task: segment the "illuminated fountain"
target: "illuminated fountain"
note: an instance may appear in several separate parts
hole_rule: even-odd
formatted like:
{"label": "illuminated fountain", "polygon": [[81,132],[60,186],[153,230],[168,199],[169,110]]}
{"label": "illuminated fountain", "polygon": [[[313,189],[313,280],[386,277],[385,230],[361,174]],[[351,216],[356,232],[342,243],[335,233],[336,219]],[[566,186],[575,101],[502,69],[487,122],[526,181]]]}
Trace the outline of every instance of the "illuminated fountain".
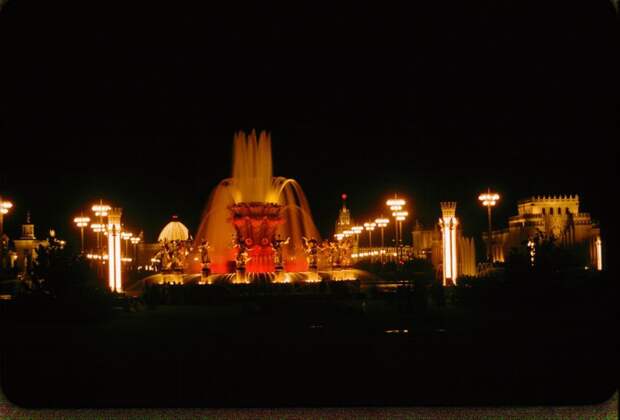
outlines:
{"label": "illuminated fountain", "polygon": [[[298,278],[292,273],[308,272],[304,238],[319,239],[319,235],[312,219],[308,202],[300,186],[295,180],[273,176],[270,135],[262,131],[258,138],[253,130],[248,136],[242,131],[235,135],[234,142],[232,176],[222,181],[211,194],[195,238],[195,249],[206,240],[209,245],[210,273],[230,278],[234,281],[245,281],[249,278],[267,275],[272,280]],[[274,273],[281,270],[289,274],[278,276]],[[197,272],[199,267],[193,267]]]}

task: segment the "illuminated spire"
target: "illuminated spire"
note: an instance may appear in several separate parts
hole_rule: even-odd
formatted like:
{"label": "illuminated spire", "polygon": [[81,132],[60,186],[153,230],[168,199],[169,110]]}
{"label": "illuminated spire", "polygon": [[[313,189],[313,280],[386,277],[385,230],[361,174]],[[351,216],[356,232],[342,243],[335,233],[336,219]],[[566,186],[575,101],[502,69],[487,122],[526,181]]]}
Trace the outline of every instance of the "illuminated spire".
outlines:
{"label": "illuminated spire", "polygon": [[339,215],[336,224],[336,234],[342,233],[350,228],[352,223],[351,219],[350,210],[346,206],[346,201],[347,197],[346,193],[341,195],[342,201],[342,206],[339,212]]}

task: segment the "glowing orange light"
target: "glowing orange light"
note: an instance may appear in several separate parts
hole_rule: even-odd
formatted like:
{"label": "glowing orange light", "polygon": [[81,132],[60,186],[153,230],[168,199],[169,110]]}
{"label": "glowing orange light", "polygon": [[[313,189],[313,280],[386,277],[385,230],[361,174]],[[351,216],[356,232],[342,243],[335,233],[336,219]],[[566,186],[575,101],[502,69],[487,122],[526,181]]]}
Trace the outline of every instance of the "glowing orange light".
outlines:
{"label": "glowing orange light", "polygon": [[0,213],[3,214],[7,214],[9,210],[10,209],[14,206],[13,205],[12,203],[8,201],[3,201],[0,197]]}
{"label": "glowing orange light", "polygon": [[382,228],[386,227],[389,223],[389,219],[381,218],[377,218],[375,221],[376,225],[380,228]]}
{"label": "glowing orange light", "polygon": [[100,204],[96,204],[91,207],[92,211],[95,212],[96,217],[97,216],[102,217],[108,216],[108,212],[111,210],[111,206],[101,203]]}
{"label": "glowing orange light", "polygon": [[104,224],[100,224],[94,223],[89,226],[93,229],[93,231],[97,233],[104,232],[106,231],[106,228]]}
{"label": "glowing orange light", "polygon": [[481,204],[488,207],[491,206],[495,206],[497,201],[501,198],[500,197],[497,193],[492,193],[488,192],[480,195],[479,195],[478,199],[483,203]]}
{"label": "glowing orange light", "polygon": [[364,223],[364,229],[368,231],[373,231],[377,225],[376,223],[372,222],[368,222]]}
{"label": "glowing orange light", "polygon": [[386,201],[386,204],[389,206],[399,206],[401,207],[405,205],[406,203],[407,202],[403,199],[400,199],[396,198],[394,199],[390,199]]}
{"label": "glowing orange light", "polygon": [[90,221],[90,219],[89,217],[85,217],[81,216],[83,217],[78,217],[74,218],[74,223],[78,226],[76,227],[84,228],[82,227],[87,227]]}

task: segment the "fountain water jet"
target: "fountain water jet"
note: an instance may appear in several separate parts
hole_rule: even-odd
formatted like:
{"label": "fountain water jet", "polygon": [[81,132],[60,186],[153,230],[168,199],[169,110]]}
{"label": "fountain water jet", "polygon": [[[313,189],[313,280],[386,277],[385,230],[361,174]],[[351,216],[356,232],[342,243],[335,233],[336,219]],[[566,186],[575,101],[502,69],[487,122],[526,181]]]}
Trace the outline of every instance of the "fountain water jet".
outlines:
{"label": "fountain water jet", "polygon": [[207,240],[210,246],[211,273],[232,273],[236,270],[235,261],[240,248],[239,243],[246,247],[249,259],[244,269],[249,273],[267,273],[275,271],[273,242],[278,237],[291,239],[283,247],[283,259],[285,272],[306,272],[308,268],[302,237],[319,239],[319,235],[312,219],[308,202],[300,186],[295,180],[273,176],[273,172],[270,136],[264,131],[257,137],[254,130],[248,136],[243,132],[236,133],[234,141],[232,177],[223,180],[213,191],[206,206],[195,240],[195,249],[202,240]]}

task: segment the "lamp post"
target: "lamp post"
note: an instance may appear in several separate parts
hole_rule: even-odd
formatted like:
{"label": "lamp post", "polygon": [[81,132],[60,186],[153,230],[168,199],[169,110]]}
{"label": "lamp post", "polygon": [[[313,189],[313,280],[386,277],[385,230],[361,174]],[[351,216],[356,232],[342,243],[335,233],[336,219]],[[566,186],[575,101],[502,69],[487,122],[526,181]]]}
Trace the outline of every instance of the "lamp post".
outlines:
{"label": "lamp post", "polygon": [[106,228],[104,224],[98,223],[91,223],[90,227],[97,235],[97,251],[98,253],[101,249],[100,238],[101,233],[105,233],[106,232]]}
{"label": "lamp post", "polygon": [[98,270],[98,275],[103,276],[103,250],[101,249],[100,238],[101,234],[106,232],[106,226],[101,223],[91,223],[90,228],[96,233],[97,241],[97,249],[95,255],[98,257],[94,258],[98,261],[97,271]]}
{"label": "lamp post", "polygon": [[[98,218],[98,225],[105,226],[103,223],[103,217],[107,217],[108,213],[111,209],[111,206],[104,204],[101,198],[99,203],[92,206],[92,210]],[[99,251],[101,247],[100,235],[105,229],[101,230],[94,230],[97,234],[97,247]]]}
{"label": "lamp post", "polygon": [[125,231],[123,232],[121,232],[121,237],[125,242],[125,255],[128,255],[128,246],[129,240],[133,237],[133,233]]}
{"label": "lamp post", "polygon": [[137,245],[141,240],[139,236],[133,236],[135,237],[131,237],[130,240],[133,246],[133,257],[134,266],[137,262]]}
{"label": "lamp post", "polygon": [[81,252],[83,255],[84,251],[84,228],[88,226],[90,221],[90,218],[82,215],[79,217],[74,218],[74,222],[76,226],[80,228],[81,234]]}
{"label": "lamp post", "polygon": [[[392,212],[392,214],[395,219],[395,243],[396,249],[400,251],[400,244],[402,240],[399,236],[399,222],[403,222],[401,221],[404,220],[403,216],[397,216],[396,213],[401,212],[406,203],[404,199],[397,197],[397,194],[395,194],[393,199],[386,200],[386,204]],[[398,218],[401,217],[401,219]]]}
{"label": "lamp post", "polygon": [[398,233],[400,243],[399,246],[399,258],[403,259],[402,258],[402,251],[403,246],[402,235],[402,222],[405,221],[407,216],[408,216],[408,212],[406,211],[398,211],[393,213],[394,218],[395,217],[397,225],[398,225],[398,229],[399,235]]}
{"label": "lamp post", "polygon": [[389,219],[383,218],[383,216],[380,216],[382,217],[376,219],[375,222],[377,226],[381,229],[381,239],[380,258],[382,264],[384,261],[383,257],[384,249],[384,232],[385,226],[386,228],[389,223]]}
{"label": "lamp post", "polygon": [[354,233],[353,231],[349,229],[342,232],[343,238],[347,240],[348,242],[348,238],[355,234]]}
{"label": "lamp post", "polygon": [[372,232],[375,228],[377,223],[373,222],[367,222],[365,223],[364,224],[364,229],[368,232],[369,238],[369,247],[370,257],[371,263],[373,259],[372,252]]}
{"label": "lamp post", "polygon": [[352,226],[351,229],[352,233],[355,234],[356,242],[356,246],[358,254],[359,254],[359,237],[361,233],[364,229],[363,226]]}
{"label": "lamp post", "polygon": [[4,234],[3,233],[3,221],[4,215],[8,213],[9,211],[13,206],[13,204],[9,201],[4,201],[4,200],[0,195],[0,235]]}
{"label": "lamp post", "polygon": [[496,204],[500,197],[497,193],[492,193],[489,188],[486,193],[480,194],[478,198],[482,203],[483,206],[487,207],[488,219],[488,227],[487,250],[487,254],[488,262],[493,262],[492,255],[492,221],[491,210]]}

